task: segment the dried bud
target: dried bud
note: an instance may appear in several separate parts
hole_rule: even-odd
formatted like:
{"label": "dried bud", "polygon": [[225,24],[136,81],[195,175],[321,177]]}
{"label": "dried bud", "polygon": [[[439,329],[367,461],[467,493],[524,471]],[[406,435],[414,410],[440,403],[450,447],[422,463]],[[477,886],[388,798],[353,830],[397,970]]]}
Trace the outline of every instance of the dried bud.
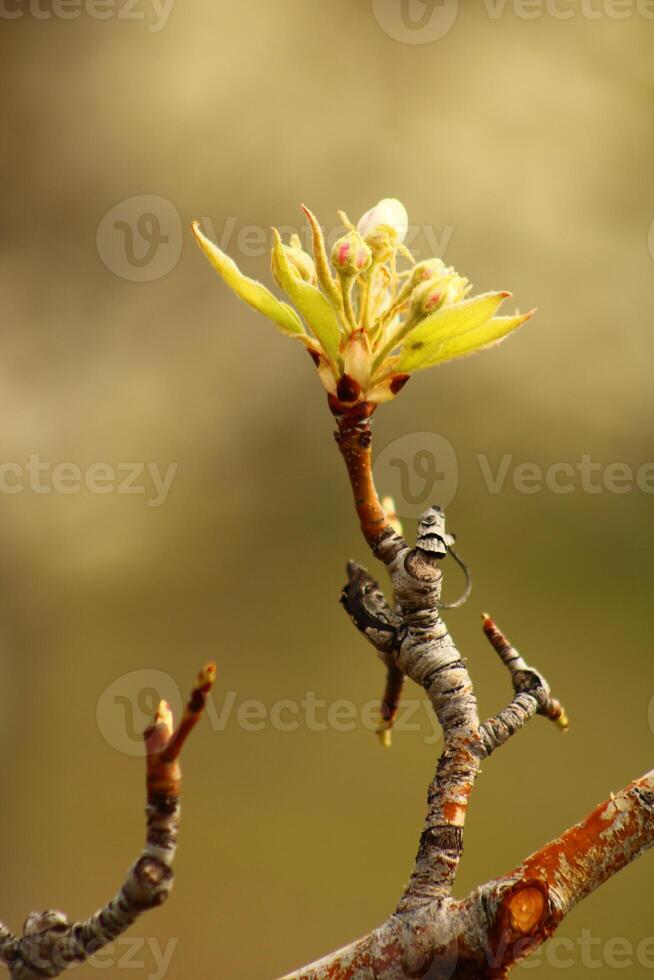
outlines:
{"label": "dried bud", "polygon": [[346,277],[355,277],[368,269],[372,261],[372,252],[358,232],[352,231],[337,240],[332,251],[332,263],[339,274]]}

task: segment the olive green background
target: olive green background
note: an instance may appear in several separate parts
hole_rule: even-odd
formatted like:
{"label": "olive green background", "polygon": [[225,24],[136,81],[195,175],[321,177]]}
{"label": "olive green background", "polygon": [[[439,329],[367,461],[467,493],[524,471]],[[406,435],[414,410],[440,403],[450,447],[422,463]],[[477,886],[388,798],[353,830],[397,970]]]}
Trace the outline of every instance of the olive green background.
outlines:
{"label": "olive green background", "polygon": [[[153,9],[142,0],[128,16],[38,17],[28,11],[2,23],[2,330],[0,364],[0,458],[23,466],[32,453],[49,463],[179,463],[172,490],[161,507],[128,493],[0,493],[0,745],[2,772],[0,918],[15,929],[32,909],[55,906],[79,918],[109,898],[142,843],[143,759],[134,753],[153,692],[185,694],[200,663],[214,657],[219,666],[214,715],[195,734],[184,759],[183,824],[172,900],[141,919],[128,936],[161,945],[178,940],[165,978],[272,978],[367,931],[391,912],[411,867],[438,748],[418,691],[416,716],[385,753],[363,724],[316,726],[303,708],[294,732],[237,712],[242,703],[348,699],[359,709],[381,693],[383,668],[336,604],[347,557],[366,561],[323,393],[307,356],[228,292],[194,247],[187,227],[194,217],[207,217],[246,272],[267,280],[269,261],[237,236],[247,227],[300,226],[302,200],[332,229],[339,206],[355,218],[384,195],[401,197],[420,233],[415,248],[426,258],[428,234],[447,242],[445,257],[482,290],[510,288],[520,309],[539,306],[538,317],[500,349],[417,376],[374,422],[377,451],[414,432],[438,432],[456,450],[459,483],[447,517],[476,581],[472,600],[447,618],[476,682],[482,713],[494,712],[510,698],[508,679],[480,634],[478,613],[487,608],[567,704],[573,726],[565,738],[540,718],[486,765],[472,800],[457,894],[500,874],[653,764],[654,672],[651,655],[652,493],[586,492],[577,476],[572,493],[519,493],[511,478],[518,463],[625,462],[635,469],[654,459],[651,434],[654,268],[647,237],[654,215],[652,103],[654,22],[631,6],[558,4],[571,18],[518,16],[510,2],[498,17],[482,4],[462,4],[450,32],[421,44],[395,3],[178,0],[162,30],[152,31]],[[654,940],[638,958],[634,947],[654,933],[651,911],[652,858],[646,856],[585,901],[560,927],[576,951],[545,949],[521,970],[543,980],[561,975],[648,977],[654,969]],[[101,260],[95,238],[103,216],[121,200],[156,194],[175,206],[183,238],[172,228],[173,269],[150,282],[133,281],[117,229],[113,269]],[[158,976],[151,950],[123,943],[75,976]],[[494,472],[507,453],[512,467],[500,493],[489,493],[477,455],[485,454]],[[614,953],[620,937],[633,943],[632,955]]]}

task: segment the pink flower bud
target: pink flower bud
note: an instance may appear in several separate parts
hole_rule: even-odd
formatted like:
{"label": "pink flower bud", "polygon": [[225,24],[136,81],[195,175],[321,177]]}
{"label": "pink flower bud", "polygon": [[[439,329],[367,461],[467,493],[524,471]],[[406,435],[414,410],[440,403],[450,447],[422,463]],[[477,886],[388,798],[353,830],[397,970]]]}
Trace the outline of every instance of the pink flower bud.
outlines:
{"label": "pink flower bud", "polygon": [[431,279],[441,278],[448,274],[448,269],[440,258],[431,258],[422,261],[413,266],[408,282],[413,287]]}
{"label": "pink flower bud", "polygon": [[448,281],[443,277],[437,276],[426,281],[415,287],[411,295],[409,310],[409,319],[413,320],[422,319],[439,309],[446,297],[445,288]]}
{"label": "pink flower bud", "polygon": [[332,262],[336,270],[342,275],[348,277],[355,277],[368,269],[372,261],[372,253],[358,232],[351,231],[336,241],[332,251]]}
{"label": "pink flower bud", "polygon": [[446,270],[446,275],[439,275],[422,282],[413,289],[409,302],[409,320],[419,320],[433,313],[444,305],[449,305],[462,301],[469,289],[469,281],[450,270]]}

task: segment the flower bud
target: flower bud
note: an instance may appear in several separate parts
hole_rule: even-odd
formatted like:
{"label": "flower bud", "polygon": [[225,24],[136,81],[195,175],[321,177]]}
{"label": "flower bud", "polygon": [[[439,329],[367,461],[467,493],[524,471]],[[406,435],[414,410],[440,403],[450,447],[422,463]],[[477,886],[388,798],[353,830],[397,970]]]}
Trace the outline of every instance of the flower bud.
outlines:
{"label": "flower bud", "polygon": [[408,280],[408,284],[413,287],[431,279],[440,278],[444,277],[450,271],[441,259],[434,257],[417,263],[411,270],[410,276]]}
{"label": "flower bud", "polygon": [[436,276],[415,287],[411,295],[409,306],[409,319],[413,321],[422,319],[438,310],[446,299],[445,288],[447,284],[447,278]]}
{"label": "flower bud", "polygon": [[414,321],[422,319],[437,311],[444,305],[450,305],[461,301],[465,296],[469,288],[468,280],[455,273],[437,276],[420,283],[414,288],[409,301],[409,319]]}
{"label": "flower bud", "polygon": [[369,236],[375,236],[379,229],[384,229],[387,233],[391,231],[390,237],[394,245],[401,244],[406,237],[408,230],[408,216],[404,206],[398,199],[384,199],[364,214],[358,224],[357,229],[361,236],[368,241]]}
{"label": "flower bud", "polygon": [[[304,281],[315,285],[317,281],[316,271],[314,262],[311,256],[301,248],[298,236],[293,236],[290,245],[283,244],[284,252],[292,269],[296,272],[298,277]],[[276,264],[273,258],[272,269],[273,275],[278,285],[282,287],[276,270]]]}
{"label": "flower bud", "polygon": [[332,251],[332,263],[339,274],[346,277],[355,277],[368,269],[372,261],[372,252],[358,232],[351,231],[336,241]]}

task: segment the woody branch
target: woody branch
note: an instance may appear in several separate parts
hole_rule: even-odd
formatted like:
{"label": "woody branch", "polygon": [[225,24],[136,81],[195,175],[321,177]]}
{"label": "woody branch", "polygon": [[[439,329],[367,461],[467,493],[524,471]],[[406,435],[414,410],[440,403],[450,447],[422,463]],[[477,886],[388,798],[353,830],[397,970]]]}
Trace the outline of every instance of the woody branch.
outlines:
{"label": "woody branch", "polygon": [[15,936],[0,923],[0,960],[8,969],[12,980],[34,980],[38,978],[58,976],[70,966],[87,959],[126,930],[144,912],[165,902],[172,888],[173,878],[172,868],[180,822],[181,770],[179,760],[185,741],[201,716],[215,678],[215,664],[207,664],[199,674],[179,725],[174,730],[172,713],[166,702],[161,701],[152,725],[145,731],[147,800],[146,813],[146,842],[141,854],[131,867],[121,888],[115,897],[88,919],[70,924],[64,913],[54,910],[30,914],[24,923],[22,937]]}
{"label": "woody branch", "polygon": [[[543,848],[508,875],[483,885],[463,901],[455,901],[451,893],[463,847],[463,832],[468,803],[481,762],[519,730],[534,714],[542,714],[564,731],[568,723],[563,706],[552,697],[544,677],[528,666],[487,614],[483,618],[483,631],[509,672],[515,694],[510,705],[482,724],[468,670],[440,616],[442,575],[439,564],[448,549],[441,512],[431,507],[421,519],[416,546],[410,549],[399,532],[393,528],[378,499],[372,478],[369,416],[346,428],[347,454],[344,449],[342,412],[334,411],[340,428],[336,438],[346,462],[364,535],[376,556],[388,567],[395,601],[389,606],[375,580],[360,566],[350,562],[342,602],[356,626],[375,648],[387,668],[411,679],[424,688],[442,726],[444,745],[428,794],[427,813],[413,872],[393,916],[369,935],[309,966],[289,975],[285,980],[358,980],[429,975],[430,979],[502,978],[525,956],[552,935],[561,920],[574,905],[654,843],[654,770],[599,806],[586,819]],[[356,439],[365,438],[357,451]]]}

